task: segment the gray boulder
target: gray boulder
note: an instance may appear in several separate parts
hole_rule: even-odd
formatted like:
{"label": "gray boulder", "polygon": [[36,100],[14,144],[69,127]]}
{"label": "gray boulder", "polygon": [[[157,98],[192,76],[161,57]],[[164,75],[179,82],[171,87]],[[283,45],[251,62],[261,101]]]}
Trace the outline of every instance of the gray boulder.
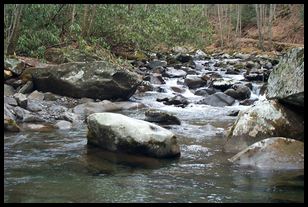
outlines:
{"label": "gray boulder", "polygon": [[206,80],[205,82],[202,78],[197,75],[187,75],[184,81],[184,82],[189,88],[193,89],[201,87],[206,85]]}
{"label": "gray boulder", "polygon": [[229,159],[230,162],[235,163],[242,165],[248,165],[253,166],[264,169],[304,169],[304,143],[296,140],[282,137],[271,137],[255,143],[245,149]]}
{"label": "gray boulder", "polygon": [[4,84],[4,94],[5,96],[9,96],[14,95],[15,91],[13,87],[10,85]]}
{"label": "gray boulder", "polygon": [[199,104],[204,104],[219,107],[228,106],[232,105],[235,101],[235,99],[221,92],[217,92],[217,93],[211,95],[197,102]]}
{"label": "gray boulder", "polygon": [[145,121],[154,122],[166,125],[181,125],[181,123],[179,119],[175,116],[162,111],[154,110],[155,109],[150,109],[145,112],[146,119],[145,120]]}
{"label": "gray boulder", "polygon": [[15,93],[13,97],[15,98],[19,106],[23,107],[21,108],[26,108],[28,103],[28,101],[26,95],[25,95],[21,93]]}
{"label": "gray boulder", "polygon": [[304,48],[294,48],[281,59],[278,65],[274,68],[269,77],[268,82],[267,93],[266,95],[268,99],[278,99],[284,102],[297,106],[304,107]]}
{"label": "gray boulder", "polygon": [[250,145],[263,139],[269,137],[281,136],[284,137],[293,137],[297,139],[303,139],[304,133],[304,125],[303,120],[300,116],[286,108],[284,106],[273,100],[270,101],[266,100],[258,101],[252,106],[247,109],[240,112],[237,119],[233,125],[228,133],[226,142],[223,149],[227,152],[238,152],[244,149]]}
{"label": "gray boulder", "polygon": [[67,130],[72,128],[72,126],[71,122],[63,120],[59,120],[61,121],[58,121],[55,125],[56,128],[62,130]]}
{"label": "gray boulder", "polygon": [[127,70],[119,68],[105,61],[98,61],[94,62],[79,62],[69,63],[41,68],[36,68],[26,69],[22,75],[31,74],[34,85],[36,89],[45,92],[52,92],[61,95],[77,98],[87,97],[97,99],[118,99],[116,98],[127,99],[133,95],[141,81],[138,75]]}
{"label": "gray boulder", "polygon": [[92,144],[110,151],[121,151],[136,154],[143,154],[149,156],[161,158],[170,157],[176,157],[180,156],[180,148],[177,142],[176,136],[171,132],[157,125],[144,121],[131,118],[120,114],[110,113],[96,113],[91,115],[87,118],[88,130],[87,138],[88,140],[88,144]]}
{"label": "gray boulder", "polygon": [[249,98],[250,98],[251,93],[250,89],[246,86],[241,84],[234,84],[231,88],[226,90],[224,93],[234,98],[239,100],[243,100]]}

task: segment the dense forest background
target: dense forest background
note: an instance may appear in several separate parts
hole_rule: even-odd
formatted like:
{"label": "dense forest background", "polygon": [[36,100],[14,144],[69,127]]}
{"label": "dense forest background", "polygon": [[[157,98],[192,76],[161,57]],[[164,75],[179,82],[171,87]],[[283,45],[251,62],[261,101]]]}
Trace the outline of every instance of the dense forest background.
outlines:
{"label": "dense forest background", "polygon": [[48,48],[55,47],[71,46],[89,52],[95,48],[103,48],[115,54],[121,54],[126,51],[147,50],[167,50],[175,46],[183,46],[195,48],[202,48],[237,49],[245,47],[255,47],[263,51],[281,50],[281,43],[304,44],[304,4],[298,4],[137,4],[31,4],[6,4],[4,8],[4,20],[5,54],[14,54],[39,58],[44,58],[44,53]]}

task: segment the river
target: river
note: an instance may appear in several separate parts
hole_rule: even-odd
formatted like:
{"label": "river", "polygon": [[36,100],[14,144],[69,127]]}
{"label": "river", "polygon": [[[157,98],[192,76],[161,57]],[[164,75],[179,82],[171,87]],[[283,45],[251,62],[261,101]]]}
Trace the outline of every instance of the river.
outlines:
{"label": "river", "polygon": [[[304,170],[266,170],[258,168],[238,166],[230,163],[226,160],[234,155],[222,151],[227,129],[234,123],[236,117],[227,115],[234,110],[240,110],[250,106],[238,105],[238,101],[231,106],[219,107],[191,103],[186,108],[168,106],[156,101],[156,98],[172,96],[171,86],[178,86],[178,79],[172,77],[163,86],[166,93],[152,92],[134,95],[133,99],[143,103],[150,108],[154,108],[174,114],[181,120],[182,125],[172,125],[167,128],[177,135],[181,150],[181,157],[177,159],[160,159],[109,152],[87,145],[86,135],[87,131],[86,125],[77,129],[48,132],[32,132],[4,133],[4,202],[115,202],[174,202],[179,203],[206,202],[267,202],[304,202]],[[135,109],[118,112],[134,118],[144,119],[144,113],[146,109]],[[199,100],[203,97],[194,95],[186,88],[182,95],[193,101]],[[258,94],[262,83],[253,83],[252,97],[265,98]],[[223,75],[235,79],[241,79],[242,75]]]}

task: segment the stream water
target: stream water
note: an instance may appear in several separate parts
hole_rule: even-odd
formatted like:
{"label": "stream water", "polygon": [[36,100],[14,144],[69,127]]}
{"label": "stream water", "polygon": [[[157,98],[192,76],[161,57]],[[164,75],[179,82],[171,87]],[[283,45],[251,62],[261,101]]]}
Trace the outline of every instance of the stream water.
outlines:
{"label": "stream water", "polygon": [[[155,99],[172,96],[171,86],[178,86],[177,79],[169,79],[164,86],[166,93],[150,92],[133,96],[139,101],[151,108],[155,108],[174,114],[181,120],[182,124],[169,126],[169,130],[176,134],[181,148],[181,157],[177,159],[160,159],[109,152],[87,145],[86,137],[87,129],[85,125],[80,128],[67,131],[4,133],[4,202],[304,202],[304,170],[281,170],[277,171],[233,165],[226,160],[234,155],[222,152],[226,130],[232,125],[236,117],[227,115],[232,111],[249,107],[240,105],[236,102],[233,106],[221,107],[214,107],[206,105],[189,104],[186,108],[165,105]],[[144,119],[144,108],[117,112],[135,118]],[[199,100],[203,97],[193,95],[187,88],[182,94],[192,101]],[[253,83],[253,97],[263,98],[258,95],[261,84]],[[229,75],[228,77],[240,80],[243,75]]]}

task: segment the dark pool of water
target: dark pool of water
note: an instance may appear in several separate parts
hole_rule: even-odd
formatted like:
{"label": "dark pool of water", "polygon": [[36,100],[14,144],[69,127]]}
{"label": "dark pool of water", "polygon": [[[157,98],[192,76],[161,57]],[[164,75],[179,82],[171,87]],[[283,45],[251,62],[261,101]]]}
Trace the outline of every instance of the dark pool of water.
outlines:
{"label": "dark pool of water", "polygon": [[86,128],[69,131],[58,131],[50,133],[35,132],[19,133],[6,133],[4,137],[4,202],[304,202],[304,191],[303,170],[271,171],[231,165],[226,159],[233,155],[222,153],[221,148],[224,140],[220,135],[212,136],[193,136],[195,129],[188,127],[186,135],[183,128],[171,128],[178,136],[182,154],[179,159],[171,160],[162,160],[139,156],[107,152],[87,145],[86,136]]}

